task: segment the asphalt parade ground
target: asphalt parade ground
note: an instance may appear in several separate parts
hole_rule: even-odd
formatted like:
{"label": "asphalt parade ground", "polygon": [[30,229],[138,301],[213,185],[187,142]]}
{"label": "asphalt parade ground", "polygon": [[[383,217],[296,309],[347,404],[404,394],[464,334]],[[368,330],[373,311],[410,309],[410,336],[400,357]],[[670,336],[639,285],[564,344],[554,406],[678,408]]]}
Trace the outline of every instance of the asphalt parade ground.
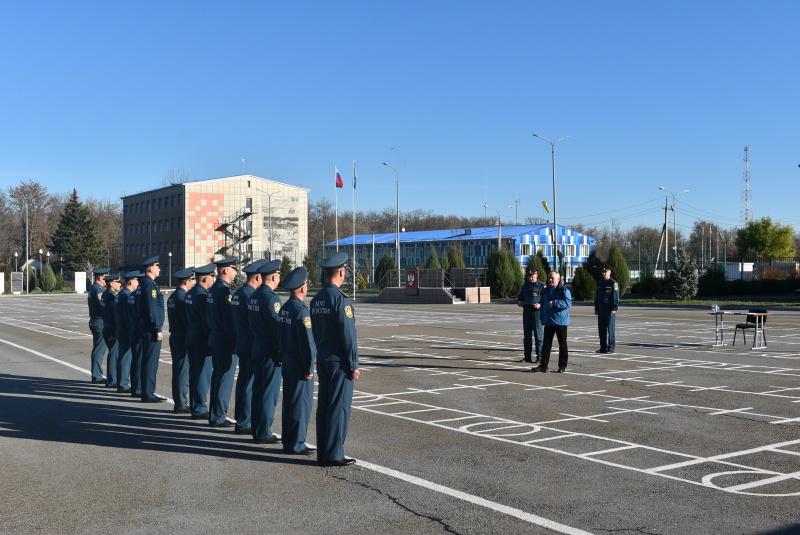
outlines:
{"label": "asphalt parade ground", "polygon": [[[85,296],[3,296],[0,305],[0,533],[236,533],[677,534],[787,534],[800,532],[800,311],[775,309],[766,324],[767,349],[750,349],[751,333],[731,347],[734,321],[726,322],[725,347],[714,347],[714,317],[699,308],[621,307],[617,320],[617,346],[615,354],[598,354],[596,319],[590,306],[576,305],[571,312],[569,365],[566,373],[530,374],[531,365],[522,362],[521,310],[512,304],[440,305],[395,305],[355,302],[362,376],[357,382],[345,454],[359,461],[351,467],[319,468],[315,459],[280,454],[280,445],[255,445],[250,438],[173,413],[171,402],[150,405],[90,382],[89,357],[91,345]],[[171,397],[170,356],[165,335],[158,377],[158,394]],[[280,402],[273,431],[280,433]],[[308,443],[316,443],[312,416]]]}

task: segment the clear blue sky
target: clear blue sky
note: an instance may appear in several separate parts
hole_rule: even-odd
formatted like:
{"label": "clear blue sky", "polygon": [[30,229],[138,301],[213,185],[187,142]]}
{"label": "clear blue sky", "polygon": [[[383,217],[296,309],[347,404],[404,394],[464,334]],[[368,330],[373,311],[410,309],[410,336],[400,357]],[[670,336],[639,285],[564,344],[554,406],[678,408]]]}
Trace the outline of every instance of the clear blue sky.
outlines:
{"label": "clear blue sky", "polygon": [[[484,202],[501,209],[520,199],[518,217],[545,216],[540,201],[552,201],[550,145],[531,136],[572,137],[557,144],[558,223],[606,226],[662,225],[664,196],[657,186],[689,193],[678,196],[678,226],[685,228],[700,217],[727,227],[737,226],[742,205],[743,147],[750,145],[753,213],[799,227],[800,1],[652,2],[423,1],[371,2],[158,1],[134,2],[4,2],[0,8],[0,125],[0,186],[36,179],[55,193],[77,188],[81,196],[113,198],[158,186],[169,169],[183,170],[192,179],[220,178],[244,172],[310,188],[312,200],[334,197],[333,165],[339,166],[348,187],[339,191],[339,210],[351,210],[352,160],[358,168],[357,210],[395,207],[395,175],[382,161],[399,168],[401,210],[431,209],[440,214],[484,215]],[[514,221],[514,209],[504,211],[506,224]]]}

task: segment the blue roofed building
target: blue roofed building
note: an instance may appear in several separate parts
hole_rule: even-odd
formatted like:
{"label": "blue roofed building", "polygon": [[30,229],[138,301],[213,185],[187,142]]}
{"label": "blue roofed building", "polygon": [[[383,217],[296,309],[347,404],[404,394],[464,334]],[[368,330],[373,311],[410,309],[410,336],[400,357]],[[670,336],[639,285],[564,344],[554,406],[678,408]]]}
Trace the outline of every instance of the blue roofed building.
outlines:
{"label": "blue roofed building", "polygon": [[[437,256],[441,259],[452,246],[460,248],[467,267],[481,269],[487,266],[490,255],[498,246],[498,226],[478,228],[401,232],[399,237],[400,245],[400,269],[406,269],[424,265],[429,257],[432,249],[436,250]],[[554,252],[552,236],[553,224],[537,224],[533,225],[514,225],[501,227],[500,243],[502,247],[512,251],[523,269],[530,257],[541,250],[552,266]],[[338,249],[349,253],[352,258],[354,245],[357,264],[362,268],[374,268],[386,253],[397,261],[395,233],[363,234],[338,240]],[[558,226],[558,241],[560,250],[564,256],[558,263],[565,265],[567,282],[571,280],[575,269],[585,262],[595,246],[595,238],[562,226]],[[337,241],[323,244],[323,253],[325,257],[337,249]]]}

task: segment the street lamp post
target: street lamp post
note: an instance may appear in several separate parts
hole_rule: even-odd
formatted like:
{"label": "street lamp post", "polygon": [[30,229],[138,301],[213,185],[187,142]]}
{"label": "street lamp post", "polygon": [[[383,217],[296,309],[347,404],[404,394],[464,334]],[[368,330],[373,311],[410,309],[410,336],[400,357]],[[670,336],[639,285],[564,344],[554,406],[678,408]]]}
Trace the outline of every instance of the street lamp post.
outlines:
{"label": "street lamp post", "polygon": [[399,173],[397,169],[386,163],[382,164],[395,171],[396,175],[396,241],[397,263],[398,286],[401,286],[400,281],[401,264],[400,251],[400,220],[399,197]]}
{"label": "street lamp post", "polygon": [[19,271],[18,266],[18,259],[19,253],[17,252],[14,253],[15,259],[15,271],[17,272]]}
{"label": "street lamp post", "polygon": [[[501,217],[500,210],[489,205],[485,203],[483,206],[486,208],[490,208],[496,211],[498,218],[498,239],[497,248],[499,252],[502,246],[501,243]],[[509,206],[504,209],[513,209],[513,206]]]}
{"label": "street lamp post", "polygon": [[40,278],[42,275],[42,265],[41,260],[43,252],[44,251],[40,248],[38,251],[39,255],[39,262]]}
{"label": "street lamp post", "polygon": [[276,191],[271,193],[268,193],[256,187],[256,190],[268,196],[269,225],[270,232],[269,247],[269,260],[272,261],[273,251],[273,222],[271,206],[271,196],[279,192]]}
{"label": "street lamp post", "polygon": [[60,256],[60,272],[62,280],[63,280],[63,256]]}
{"label": "street lamp post", "polygon": [[172,272],[171,265],[172,255],[172,251],[168,252],[169,264],[169,270],[168,268],[169,274],[169,281],[168,285],[171,287],[171,278]]}
{"label": "street lamp post", "polygon": [[50,252],[48,251],[46,253],[47,263],[48,267],[50,264]]}
{"label": "street lamp post", "polygon": [[553,193],[553,216],[554,220],[553,229],[554,251],[553,258],[554,256],[554,271],[558,272],[558,249],[559,251],[558,242],[557,230],[556,201],[556,180],[555,157],[555,144],[560,141],[568,138],[571,136],[566,136],[562,138],[552,141],[536,134],[532,134],[533,136],[546,141],[551,144],[552,171]]}
{"label": "street lamp post", "polygon": [[672,207],[673,215],[673,227],[674,247],[674,251],[673,260],[677,260],[677,245],[676,222],[676,196],[682,193],[687,193],[690,191],[687,189],[677,193],[673,193],[673,192],[663,187],[659,186],[659,189],[667,192],[671,194],[673,198],[673,203]]}

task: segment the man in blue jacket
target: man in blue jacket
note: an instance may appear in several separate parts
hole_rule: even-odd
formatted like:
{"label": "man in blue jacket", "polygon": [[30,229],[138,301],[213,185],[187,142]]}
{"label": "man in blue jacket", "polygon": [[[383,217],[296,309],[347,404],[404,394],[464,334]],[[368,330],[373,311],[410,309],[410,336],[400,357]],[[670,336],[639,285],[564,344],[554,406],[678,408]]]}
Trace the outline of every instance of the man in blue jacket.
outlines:
{"label": "man in blue jacket", "polygon": [[186,342],[188,331],[188,324],[186,316],[186,294],[193,287],[195,276],[193,268],[186,268],[175,273],[174,277],[178,280],[178,284],[167,300],[167,314],[169,326],[169,346],[172,359],[172,392],[174,403],[173,414],[190,413],[188,393],[189,387],[189,360]]}
{"label": "man in blue jacket", "polygon": [[563,373],[566,369],[568,361],[567,330],[570,321],[569,312],[572,302],[571,293],[561,282],[559,273],[551,272],[548,277],[548,283],[541,295],[541,321],[544,326],[543,346],[540,365],[531,371],[536,372],[547,372],[551,351],[554,336],[558,338],[559,350],[558,373]]}
{"label": "man in blue jacket", "polygon": [[141,267],[145,275],[141,280],[140,285],[136,292],[136,310],[138,314],[139,328],[141,339],[141,401],[145,403],[157,403],[166,401],[166,397],[156,394],[156,384],[159,358],[163,337],[162,327],[165,319],[165,312],[163,295],[154,280],[160,275],[160,268],[157,255],[145,261]]}

